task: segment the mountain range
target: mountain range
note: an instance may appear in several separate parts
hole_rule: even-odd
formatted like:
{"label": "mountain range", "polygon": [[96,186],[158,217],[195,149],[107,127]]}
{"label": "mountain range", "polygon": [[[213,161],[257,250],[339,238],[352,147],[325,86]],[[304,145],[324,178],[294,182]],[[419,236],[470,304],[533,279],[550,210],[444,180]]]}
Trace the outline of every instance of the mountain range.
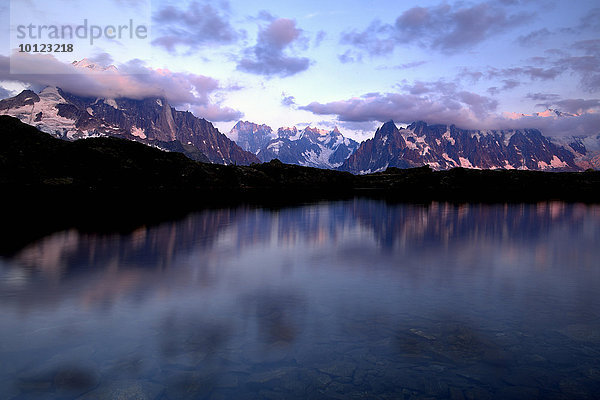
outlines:
{"label": "mountain range", "polygon": [[274,132],[272,128],[264,124],[260,125],[245,121],[239,121],[227,135],[245,150],[253,153],[264,163],[276,158],[285,163],[322,168],[334,169],[340,167],[347,158],[358,148],[359,144],[354,140],[344,137],[336,127],[332,130],[326,130],[308,127],[299,130],[297,127],[283,127]]}
{"label": "mountain range", "polygon": [[585,143],[568,141],[567,147],[557,143],[542,135],[540,131],[535,129],[499,130],[465,130],[452,125],[429,125],[423,121],[416,122],[404,128],[398,129],[393,121],[388,121],[377,130],[373,138],[362,142],[360,146],[343,164],[339,169],[360,174],[382,171],[389,167],[408,168],[428,165],[437,171],[456,167],[486,169],[510,169],[556,171],[578,171],[584,169],[587,165],[578,163],[586,151]]}
{"label": "mountain range", "polygon": [[583,169],[587,169],[590,168],[598,170],[600,169],[600,134],[595,135],[585,136],[576,136],[554,137],[551,138],[552,142],[563,147],[574,154],[576,164]]}
{"label": "mountain range", "polygon": [[[186,111],[180,111],[170,106],[165,98],[150,98],[139,100],[124,98],[90,98],[78,96],[66,92],[57,87],[46,87],[39,93],[26,89],[16,96],[0,101],[0,114],[13,116],[24,122],[56,137],[69,140],[93,137],[118,137],[141,142],[164,150],[182,152],[194,160],[222,164],[239,164],[246,165],[261,161],[253,154],[245,151],[221,133],[209,122]],[[84,68],[93,68],[95,64],[85,63],[77,66]]]}
{"label": "mountain range", "polygon": [[[210,198],[235,201],[252,198],[273,201],[288,198],[296,200],[308,196],[337,199],[358,194],[409,200],[484,199],[488,200],[529,199],[598,199],[596,194],[600,178],[600,172],[589,171],[584,173],[505,170],[482,170],[459,168],[437,171],[427,166],[403,169],[389,167],[383,172],[360,175],[339,171],[285,164],[278,160],[246,166],[196,162],[176,152],[166,152],[134,141],[112,137],[90,138],[73,141],[61,140],[9,116],[0,116],[0,185],[5,199],[15,199],[14,205],[48,203],[52,199],[64,208],[87,210],[92,200],[103,205],[111,204],[126,212],[133,208],[145,206],[155,211],[164,200],[180,205],[190,201],[193,206]],[[22,218],[20,214],[13,214],[16,219]],[[128,198],[127,202],[120,201],[121,197]]]}
{"label": "mountain range", "polygon": [[32,240],[55,231],[77,226],[81,229],[108,229],[112,226],[131,227],[176,218],[204,206],[234,205],[243,202],[271,207],[308,201],[349,199],[358,196],[409,202],[452,201],[467,202],[488,201],[541,201],[554,200],[598,202],[597,192],[600,185],[600,172],[552,172],[512,170],[482,170],[459,168],[436,171],[427,166],[403,169],[388,167],[385,171],[357,176],[347,172],[285,164],[277,160],[246,166],[197,162],[177,152],[167,152],[135,141],[114,137],[89,138],[72,141],[58,139],[12,117],[1,115],[0,121],[0,187],[5,211],[2,222],[6,234],[0,242],[0,254],[20,247]]}
{"label": "mountain range", "polygon": [[[353,140],[343,136],[336,127],[330,131],[307,127],[303,129],[293,128],[279,128],[276,133],[270,126],[240,120],[227,135],[244,149],[256,155],[261,161],[266,162],[276,158],[285,163],[341,170],[361,174],[383,171],[388,167],[409,168],[427,165],[436,170],[444,170],[456,167],[483,169],[509,169],[555,171],[578,171],[590,168],[600,169],[600,135],[581,137],[546,137],[537,129],[489,130],[465,130],[452,125],[430,125],[420,120],[400,129],[391,120],[384,124],[376,131],[374,137],[359,144]],[[557,117],[569,117],[569,115],[552,110]]]}
{"label": "mountain range", "polygon": [[[375,133],[373,138],[359,143],[341,134],[337,127],[327,130],[310,127],[283,127],[275,131],[267,125],[239,120],[226,136],[205,119],[196,117],[191,112],[175,110],[164,97],[141,99],[83,97],[69,93],[57,87],[46,87],[38,93],[26,89],[17,95],[0,101],[0,114],[12,116],[58,138],[69,140],[94,137],[117,137],[141,142],[164,150],[183,153],[193,160],[212,163],[246,165],[278,159],[284,163],[345,171],[361,174],[383,171],[389,167],[406,168],[428,165],[436,171],[458,167],[484,169],[513,169],[555,171],[576,171],[600,167],[600,135],[551,138],[534,129],[492,130],[467,130],[451,125],[429,125],[425,122],[418,121],[399,129],[392,121],[385,122]],[[74,63],[75,67],[96,70],[111,70],[114,66],[104,67],[85,59]],[[556,110],[548,110],[538,115],[555,118],[568,118],[573,116]]]}
{"label": "mountain range", "polygon": [[179,111],[169,105],[165,98],[151,98],[140,100],[121,98],[116,99],[88,98],[74,95],[55,87],[46,87],[39,94],[27,89],[16,96],[0,101],[0,113],[16,117],[22,121],[56,137],[69,140],[93,137],[118,137],[144,143],[164,150],[182,153],[195,161],[246,165],[278,159],[284,163],[345,171],[360,174],[382,171],[389,167],[408,168],[428,165],[437,171],[457,167],[488,169],[513,169],[555,171],[577,171],[589,168],[600,169],[600,135],[583,137],[577,136],[554,138],[545,137],[538,129],[499,130],[465,130],[452,125],[432,125],[419,121],[400,129],[390,120],[376,131],[373,138],[360,143],[343,136],[337,128],[326,130],[315,128],[279,128],[276,133],[270,126],[240,120],[225,137],[211,123],[186,111]]}

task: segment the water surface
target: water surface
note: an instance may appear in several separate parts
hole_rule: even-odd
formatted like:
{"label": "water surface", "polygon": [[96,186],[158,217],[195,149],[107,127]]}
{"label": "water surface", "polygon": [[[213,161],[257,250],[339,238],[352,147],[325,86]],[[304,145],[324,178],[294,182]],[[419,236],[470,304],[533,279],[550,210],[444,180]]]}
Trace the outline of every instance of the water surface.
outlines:
{"label": "water surface", "polygon": [[144,399],[346,399],[351,398],[406,399],[574,399],[594,398],[600,389],[600,206],[554,203],[503,205],[398,205],[358,200],[317,204],[271,211],[246,207],[198,212],[180,220],[121,234],[101,235],[70,230],[56,233],[29,245],[14,256],[0,259],[0,399],[58,398],[63,399],[139,398]]}

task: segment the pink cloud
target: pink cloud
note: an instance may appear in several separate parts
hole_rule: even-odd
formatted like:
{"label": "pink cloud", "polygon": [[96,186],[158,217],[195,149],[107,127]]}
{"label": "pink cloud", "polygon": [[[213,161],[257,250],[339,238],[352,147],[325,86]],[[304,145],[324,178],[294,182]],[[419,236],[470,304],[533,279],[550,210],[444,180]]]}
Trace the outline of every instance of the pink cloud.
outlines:
{"label": "pink cloud", "polygon": [[261,29],[258,36],[256,45],[245,50],[243,58],[238,61],[237,69],[250,73],[269,76],[279,75],[283,77],[293,75],[301,72],[309,68],[311,62],[308,58],[285,54],[291,53],[294,47],[301,47],[307,43],[302,35],[303,31],[296,26],[296,21],[284,18],[274,19],[266,28]]}
{"label": "pink cloud", "polygon": [[[119,65],[117,69],[111,69],[104,71],[87,68],[80,68],[62,62],[50,55],[19,54],[8,57],[0,55],[0,80],[11,81],[19,81],[36,87],[55,86],[75,95],[89,97],[142,99],[152,97],[166,98],[169,103],[179,108],[201,110],[209,110],[212,117],[232,119],[211,119],[215,121],[232,120],[243,116],[241,112],[229,108],[220,110],[220,106],[211,103],[210,95],[220,89],[219,83],[216,79],[198,74],[175,72],[165,69],[152,69],[145,66],[138,60]],[[20,73],[9,73],[11,68]],[[196,115],[208,119],[207,115]]]}
{"label": "pink cloud", "polygon": [[[600,107],[588,107],[583,113],[576,115],[549,113],[526,114],[511,112],[500,115],[496,112],[497,104],[493,99],[473,93],[458,90],[453,94],[435,95],[430,93],[417,95],[412,93],[371,93],[358,97],[326,103],[313,102],[299,108],[320,115],[334,115],[339,121],[352,122],[384,122],[392,119],[399,123],[409,123],[420,120],[432,124],[453,124],[464,129],[523,129],[527,128],[538,129],[548,136],[579,135],[590,135],[600,133]],[[581,101],[563,100],[556,102],[563,104],[582,103]],[[584,105],[599,104],[589,100]]]}

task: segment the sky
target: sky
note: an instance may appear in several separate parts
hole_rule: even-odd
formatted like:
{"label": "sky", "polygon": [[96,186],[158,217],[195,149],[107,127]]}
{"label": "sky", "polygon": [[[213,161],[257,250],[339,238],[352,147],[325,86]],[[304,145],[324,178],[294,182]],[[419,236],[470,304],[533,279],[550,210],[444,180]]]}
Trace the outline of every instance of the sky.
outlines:
{"label": "sky", "polygon": [[[600,135],[600,4],[596,1],[568,1],[505,0],[487,1],[411,1],[357,0],[253,1],[233,0],[211,1],[107,0],[88,1],[62,0],[11,0],[0,5],[2,24],[0,56],[0,98],[8,97],[25,88],[39,90],[48,84],[90,97],[166,97],[170,104],[213,122],[225,134],[240,119],[274,127],[288,126],[331,128],[336,125],[345,135],[360,141],[372,137],[376,128],[392,118],[399,125],[421,120],[431,123],[454,124],[462,128],[483,129],[537,128],[548,136]],[[73,45],[72,51],[19,52],[20,46],[38,44]],[[72,67],[71,62],[87,58],[101,65],[117,67],[103,72]],[[80,37],[68,36],[64,27],[82,28]],[[558,117],[547,109],[560,110],[564,116]]]}

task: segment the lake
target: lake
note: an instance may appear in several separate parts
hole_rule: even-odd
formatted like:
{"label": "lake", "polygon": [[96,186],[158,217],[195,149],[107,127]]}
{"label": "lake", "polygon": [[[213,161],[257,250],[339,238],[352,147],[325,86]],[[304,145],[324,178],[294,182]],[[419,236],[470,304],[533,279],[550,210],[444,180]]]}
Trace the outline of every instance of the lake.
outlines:
{"label": "lake", "polygon": [[381,201],[356,199],[277,209],[245,207],[199,211],[179,220],[141,228],[129,233],[101,234],[66,230],[44,237],[10,256],[0,257],[0,398],[5,399],[533,399],[593,399],[600,391],[600,206],[554,202],[534,204],[392,204]]}

